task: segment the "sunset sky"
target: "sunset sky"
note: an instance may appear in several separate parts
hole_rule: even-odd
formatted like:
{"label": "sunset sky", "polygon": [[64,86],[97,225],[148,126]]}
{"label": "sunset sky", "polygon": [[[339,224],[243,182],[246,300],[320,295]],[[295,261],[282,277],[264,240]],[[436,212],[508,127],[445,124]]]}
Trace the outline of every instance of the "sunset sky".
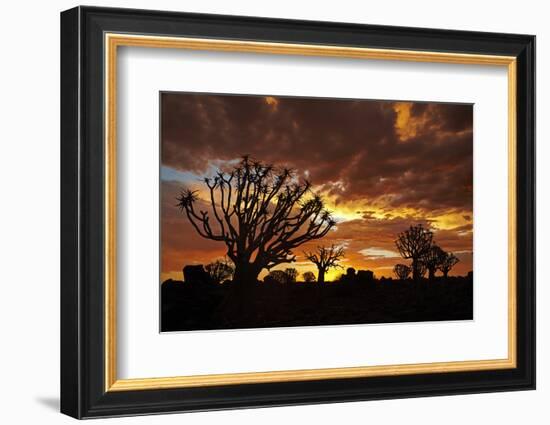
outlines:
{"label": "sunset sky", "polygon": [[[329,281],[349,267],[372,270],[377,277],[392,275],[395,263],[410,263],[400,257],[394,243],[397,234],[413,224],[422,223],[434,232],[434,241],[446,251],[453,252],[461,260],[449,274],[462,276],[472,269],[473,229],[473,109],[471,105],[265,96],[245,96],[169,93],[162,93],[161,102],[161,281],[170,278],[182,280],[182,267],[188,264],[206,264],[225,255],[225,243],[202,239],[176,206],[176,198],[183,188],[197,189],[202,200],[207,198],[202,178],[212,175],[219,167],[227,168],[245,154],[263,162],[294,168],[298,175],[311,181],[314,191],[321,193],[338,224],[326,236],[294,251],[298,261],[275,268],[296,267],[299,272],[312,271],[317,274],[316,267],[304,258],[302,251],[315,249],[317,245],[339,245],[345,248],[345,257],[341,263],[344,269],[333,269],[326,275]],[[198,199],[202,208],[207,210],[208,204]]]}

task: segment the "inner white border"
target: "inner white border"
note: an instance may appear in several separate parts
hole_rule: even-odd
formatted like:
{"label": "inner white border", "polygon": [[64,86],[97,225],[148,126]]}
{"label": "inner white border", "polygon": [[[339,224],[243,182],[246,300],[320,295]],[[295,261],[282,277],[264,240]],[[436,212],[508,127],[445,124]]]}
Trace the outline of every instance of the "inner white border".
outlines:
{"label": "inner white border", "polygon": [[[223,373],[342,367],[507,358],[507,344],[507,71],[505,67],[344,59],[122,47],[118,53],[117,238],[118,245],[117,306],[117,358],[118,378],[141,378]],[[474,296],[475,300],[474,321],[294,328],[159,334],[159,91],[183,91],[455,102],[474,103]]]}

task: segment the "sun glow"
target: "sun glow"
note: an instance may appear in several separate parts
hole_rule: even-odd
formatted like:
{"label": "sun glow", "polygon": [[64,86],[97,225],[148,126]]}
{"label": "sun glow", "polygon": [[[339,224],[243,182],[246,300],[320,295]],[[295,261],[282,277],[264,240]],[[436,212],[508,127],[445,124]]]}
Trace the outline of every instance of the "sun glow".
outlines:
{"label": "sun glow", "polygon": [[451,212],[440,216],[436,216],[432,218],[432,225],[435,229],[444,230],[456,229],[458,227],[470,225],[472,224],[472,220],[470,215],[466,212]]}

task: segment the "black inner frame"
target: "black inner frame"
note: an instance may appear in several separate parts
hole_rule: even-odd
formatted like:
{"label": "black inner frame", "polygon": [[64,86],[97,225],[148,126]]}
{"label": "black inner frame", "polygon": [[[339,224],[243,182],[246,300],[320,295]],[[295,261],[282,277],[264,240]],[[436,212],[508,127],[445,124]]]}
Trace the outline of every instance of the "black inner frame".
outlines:
{"label": "black inner frame", "polygon": [[[79,418],[282,405],[286,405],[533,389],[535,385],[535,48],[535,36],[303,21],[121,9],[78,7],[61,14],[61,324],[61,412]],[[516,56],[517,62],[517,369],[323,380],[155,390],[104,392],[104,145],[104,36],[107,32],[311,44],[459,53]]]}

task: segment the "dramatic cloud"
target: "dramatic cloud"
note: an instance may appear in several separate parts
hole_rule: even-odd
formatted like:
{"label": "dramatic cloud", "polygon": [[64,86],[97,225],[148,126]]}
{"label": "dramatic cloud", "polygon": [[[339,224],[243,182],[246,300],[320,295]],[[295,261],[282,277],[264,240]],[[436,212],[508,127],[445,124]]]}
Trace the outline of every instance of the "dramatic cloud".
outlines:
{"label": "dramatic cloud", "polygon": [[207,262],[223,254],[223,244],[205,240],[198,236],[174,206],[177,191],[184,186],[200,187],[199,178],[210,173],[218,167],[228,167],[245,153],[263,161],[291,167],[314,184],[316,190],[325,196],[339,223],[335,231],[330,232],[326,243],[346,243],[346,262],[355,267],[376,269],[377,274],[391,275],[389,268],[397,261],[386,253],[396,251],[393,242],[396,234],[415,222],[422,222],[434,229],[436,239],[444,249],[459,251],[460,262],[455,271],[463,273],[471,269],[472,234],[472,192],[473,188],[472,135],[473,109],[471,105],[331,99],[163,93],[161,100],[161,146],[163,171],[162,226],[162,268],[164,276],[180,270],[183,264]]}

